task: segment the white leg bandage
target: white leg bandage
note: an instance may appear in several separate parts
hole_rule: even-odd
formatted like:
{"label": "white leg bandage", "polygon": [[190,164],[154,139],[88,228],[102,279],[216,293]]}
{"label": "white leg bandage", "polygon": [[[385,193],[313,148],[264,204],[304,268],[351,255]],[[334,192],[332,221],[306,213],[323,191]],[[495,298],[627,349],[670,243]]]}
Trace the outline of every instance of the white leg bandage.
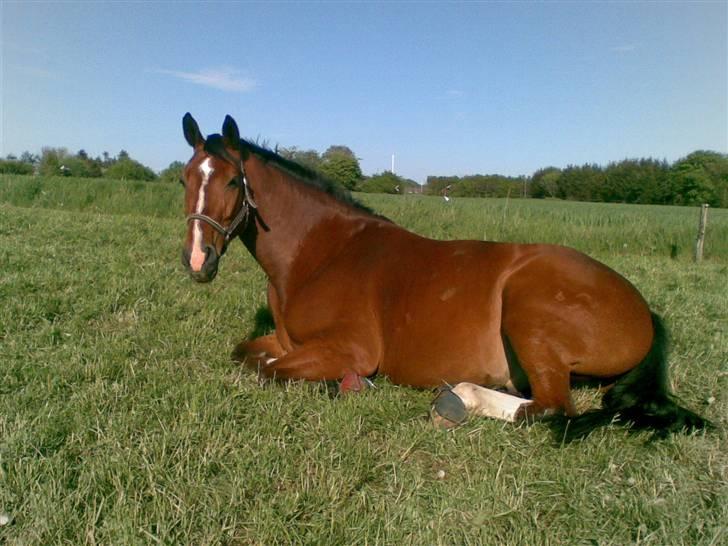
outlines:
{"label": "white leg bandage", "polygon": [[469,415],[474,415],[494,418],[511,422],[516,422],[520,409],[525,406],[532,405],[532,401],[505,393],[483,387],[470,383],[463,382],[456,385],[452,390],[462,401]]}

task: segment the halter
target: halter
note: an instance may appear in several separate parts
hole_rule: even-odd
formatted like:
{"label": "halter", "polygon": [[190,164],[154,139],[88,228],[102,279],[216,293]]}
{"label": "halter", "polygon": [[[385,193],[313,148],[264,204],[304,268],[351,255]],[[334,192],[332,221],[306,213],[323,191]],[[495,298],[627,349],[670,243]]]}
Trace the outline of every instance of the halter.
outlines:
{"label": "halter", "polygon": [[187,216],[186,221],[188,223],[194,220],[199,220],[205,222],[221,234],[224,238],[223,252],[241,224],[245,224],[250,214],[250,209],[257,209],[257,206],[252,197],[252,193],[248,184],[244,169],[243,163],[241,160],[240,167],[242,175],[242,183],[244,191],[243,204],[227,228],[212,218],[206,215],[194,213]]}

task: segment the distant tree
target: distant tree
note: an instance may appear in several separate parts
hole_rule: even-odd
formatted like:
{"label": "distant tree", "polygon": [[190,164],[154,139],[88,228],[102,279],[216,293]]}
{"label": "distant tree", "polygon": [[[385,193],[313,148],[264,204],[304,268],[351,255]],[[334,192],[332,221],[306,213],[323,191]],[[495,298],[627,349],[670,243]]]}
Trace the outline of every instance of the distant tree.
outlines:
{"label": "distant tree", "polygon": [[180,181],[182,178],[185,165],[182,161],[173,161],[169,166],[162,171],[159,176],[159,180],[162,182],[176,183]]}
{"label": "distant tree", "polygon": [[302,150],[295,147],[288,148],[282,148],[278,150],[279,155],[314,171],[319,171],[322,163],[322,160],[317,151],[313,150]]}
{"label": "distant tree", "polygon": [[556,197],[558,193],[559,179],[561,175],[561,170],[555,167],[548,167],[537,170],[532,176],[530,183],[530,196],[536,198],[552,198]]}
{"label": "distant tree", "polygon": [[19,158],[13,154],[8,154],[4,159],[0,159],[0,174],[22,174],[24,175],[33,174],[35,170],[35,164],[39,158],[27,151],[24,151]]}
{"label": "distant tree", "polygon": [[88,159],[85,160],[78,157],[69,157],[64,160],[65,172],[64,174],[80,177],[88,178],[93,177],[100,177],[102,174],[101,166]]}
{"label": "distant tree", "polygon": [[319,171],[325,176],[335,182],[350,190],[354,190],[362,179],[362,174],[358,159],[348,147],[344,146],[330,146],[322,156],[322,161]]}
{"label": "distant tree", "polygon": [[568,200],[585,201],[602,201],[602,188],[604,184],[605,176],[603,169],[599,165],[593,164],[586,164],[582,166],[577,166],[569,165],[562,171],[559,180],[557,192],[557,197]]}
{"label": "distant tree", "polygon": [[418,193],[418,194],[422,192],[422,188],[420,184],[414,180],[408,178],[404,178],[404,187],[400,193]]}
{"label": "distant tree", "polygon": [[671,188],[675,197],[675,204],[694,205],[705,203],[718,207],[728,207],[728,155],[710,151],[701,150],[691,153],[686,157],[674,163],[670,171]]}
{"label": "distant tree", "polygon": [[134,180],[151,181],[157,179],[157,175],[151,169],[132,159],[127,154],[127,158],[115,161],[106,171],[105,176],[109,178],[113,178],[121,180]]}
{"label": "distant tree", "polygon": [[63,170],[63,174],[76,177],[83,177],[87,178],[94,177],[102,177],[102,167],[100,162],[89,157],[85,150],[82,149],[77,152],[75,156],[68,156],[64,158],[63,163],[64,168]]}
{"label": "distant tree", "polygon": [[461,178],[457,184],[453,185],[452,190],[448,193],[452,196],[469,197],[522,197],[525,179],[521,177],[517,178],[502,176],[504,175],[470,175]]}
{"label": "distant tree", "polygon": [[427,176],[426,183],[423,192],[429,195],[441,195],[444,188],[450,185],[455,185],[460,182],[460,178],[456,176]]}
{"label": "distant tree", "polygon": [[12,174],[29,175],[34,173],[34,166],[30,163],[29,163],[14,159],[2,159],[0,162],[0,174]]}
{"label": "distant tree", "polygon": [[33,165],[37,164],[41,158],[39,156],[28,151],[24,151],[19,158],[21,162]]}
{"label": "distant tree", "polygon": [[322,155],[322,160],[325,161],[335,156],[343,156],[348,157],[351,159],[357,159],[353,151],[349,147],[342,145],[331,145]]}
{"label": "distant tree", "polygon": [[635,160],[624,160],[618,163],[611,163],[604,170],[605,177],[604,182],[595,192],[600,201],[613,202],[634,203],[638,202],[641,191],[642,178],[639,163]]}
{"label": "distant tree", "polygon": [[449,186],[448,195],[460,197],[511,197],[516,198],[524,196],[524,188],[527,184],[527,179],[523,177],[509,177],[501,175],[469,175],[464,177],[450,176],[439,177],[433,176],[428,177],[424,192],[431,195],[442,195],[445,188]]}
{"label": "distant tree", "polygon": [[64,176],[87,177],[100,177],[102,173],[101,165],[87,156],[85,152],[74,155],[69,154],[67,148],[53,148],[47,147],[42,149],[41,156],[38,165],[39,174],[46,176]]}
{"label": "distant tree", "polygon": [[404,194],[412,191],[417,185],[414,181],[408,180],[395,174],[390,171],[386,171],[374,175],[363,180],[358,187],[358,191],[369,193]]}
{"label": "distant tree", "polygon": [[604,170],[604,177],[603,184],[598,190],[599,200],[607,202],[640,203],[663,203],[668,198],[664,195],[666,187],[668,168],[666,163],[644,158],[642,159],[628,159],[615,163],[610,163]]}
{"label": "distant tree", "polygon": [[127,151],[123,149],[119,152],[119,153],[116,159],[118,161],[122,161],[130,159],[130,157]]}
{"label": "distant tree", "polygon": [[89,168],[90,172],[91,172],[90,176],[99,177],[103,176],[103,165],[101,159],[98,157],[88,160]]}
{"label": "distant tree", "polygon": [[669,176],[669,164],[664,160],[659,160],[648,158],[639,159],[640,185],[640,190],[636,202],[650,204],[667,204],[671,203],[672,199]]}
{"label": "distant tree", "polygon": [[65,162],[70,158],[67,148],[60,148],[44,147],[41,151],[41,155],[38,169],[41,176],[60,176],[65,174]]}

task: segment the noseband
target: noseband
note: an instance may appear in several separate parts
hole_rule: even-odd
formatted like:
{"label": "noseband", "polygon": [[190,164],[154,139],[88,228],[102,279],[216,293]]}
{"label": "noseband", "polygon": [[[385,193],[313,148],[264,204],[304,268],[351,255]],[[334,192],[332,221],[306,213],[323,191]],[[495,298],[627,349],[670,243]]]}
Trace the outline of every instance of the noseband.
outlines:
{"label": "noseband", "polygon": [[209,216],[195,213],[188,215],[186,219],[187,223],[194,220],[199,220],[205,222],[221,234],[224,238],[224,243],[223,252],[229,242],[235,234],[236,230],[242,225],[246,224],[252,208],[256,210],[257,206],[253,198],[246,178],[242,160],[240,166],[242,177],[242,182],[244,193],[243,202],[241,207],[227,228]]}

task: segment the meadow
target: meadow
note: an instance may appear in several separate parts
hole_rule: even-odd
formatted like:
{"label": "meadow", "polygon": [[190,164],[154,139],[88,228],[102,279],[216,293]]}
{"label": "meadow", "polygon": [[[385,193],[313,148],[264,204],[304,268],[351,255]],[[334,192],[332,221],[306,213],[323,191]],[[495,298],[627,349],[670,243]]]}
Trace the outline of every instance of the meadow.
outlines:
{"label": "meadow", "polygon": [[[1,543],[12,545],[91,544],[725,544],[728,539],[728,459],[724,432],[728,410],[728,209],[710,210],[704,262],[691,261],[699,211],[690,208],[498,199],[457,199],[448,205],[435,197],[359,195],[359,199],[406,228],[429,237],[565,243],[604,261],[634,282],[672,330],[671,383],[685,404],[718,424],[715,432],[657,440],[615,426],[599,430],[583,441],[561,446],[544,423],[524,427],[477,418],[450,432],[434,430],[427,416],[433,393],[397,386],[377,377],[375,390],[340,399],[328,385],[297,383],[260,385],[256,377],[228,359],[231,347],[253,329],[255,313],[265,304],[265,276],[240,243],[232,244],[213,283],[202,286],[191,281],[178,260],[183,236],[182,187],[155,183],[7,176],[0,178],[0,519]],[[580,410],[598,406],[599,396],[593,388],[575,393]]]}

